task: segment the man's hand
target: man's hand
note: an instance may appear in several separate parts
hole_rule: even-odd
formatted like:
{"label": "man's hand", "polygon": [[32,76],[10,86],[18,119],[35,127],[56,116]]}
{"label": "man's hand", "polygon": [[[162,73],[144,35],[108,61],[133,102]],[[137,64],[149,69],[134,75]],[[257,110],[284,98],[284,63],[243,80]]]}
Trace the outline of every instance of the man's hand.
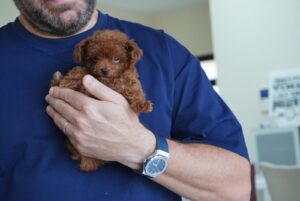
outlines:
{"label": "man's hand", "polygon": [[[46,99],[49,104],[47,111],[57,125],[61,130],[65,130],[65,133],[81,154],[109,161],[117,161],[133,169],[139,169],[144,159],[152,153],[155,148],[155,137],[149,130],[145,129],[139,121],[137,115],[130,108],[126,100],[120,95],[94,79],[90,76],[86,76],[83,81],[85,87],[96,99],[84,95],[78,92],[69,89],[53,88],[47,96]],[[165,173],[153,179],[153,181],[158,183],[176,193],[192,200],[211,201],[245,201],[249,200],[250,190],[250,169],[249,162],[239,155],[223,149],[209,145],[201,144],[183,144],[172,140],[168,140],[170,155],[169,164]]]}
{"label": "man's hand", "polygon": [[114,161],[119,162],[133,169],[139,169],[144,159],[154,151],[155,147],[155,136],[139,122],[138,116],[130,107],[127,101],[123,96],[104,85],[88,74],[83,80],[83,84],[87,91],[96,98],[91,98],[81,93],[68,89],[55,87],[50,89],[49,94],[45,97],[49,105],[46,110],[55,123],[67,136],[78,151],[83,155],[108,161]]}

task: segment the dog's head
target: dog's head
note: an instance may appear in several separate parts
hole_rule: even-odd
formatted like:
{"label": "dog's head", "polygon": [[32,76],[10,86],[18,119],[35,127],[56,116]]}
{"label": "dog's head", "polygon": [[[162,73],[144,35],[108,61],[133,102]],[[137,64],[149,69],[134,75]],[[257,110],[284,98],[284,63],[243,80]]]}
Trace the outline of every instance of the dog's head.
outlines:
{"label": "dog's head", "polygon": [[135,68],[135,64],[139,61],[142,55],[142,51],[134,41],[129,39],[125,34],[119,31],[114,30],[104,30],[102,31],[96,31],[93,35],[82,41],[78,44],[75,50],[74,56],[77,63],[81,64],[86,68],[89,73],[96,77],[117,77],[121,76],[123,72],[127,70],[131,70]]}

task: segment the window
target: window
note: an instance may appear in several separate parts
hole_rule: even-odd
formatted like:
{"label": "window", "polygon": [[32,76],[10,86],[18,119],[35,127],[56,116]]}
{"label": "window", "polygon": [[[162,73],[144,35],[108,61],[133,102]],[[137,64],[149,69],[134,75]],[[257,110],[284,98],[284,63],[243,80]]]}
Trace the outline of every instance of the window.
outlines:
{"label": "window", "polygon": [[213,55],[211,54],[212,55],[199,56],[198,58],[200,62],[202,67],[206,74],[209,79],[210,80],[213,87],[217,93],[220,93],[219,86],[218,88],[217,81],[218,75],[216,62],[215,61]]}

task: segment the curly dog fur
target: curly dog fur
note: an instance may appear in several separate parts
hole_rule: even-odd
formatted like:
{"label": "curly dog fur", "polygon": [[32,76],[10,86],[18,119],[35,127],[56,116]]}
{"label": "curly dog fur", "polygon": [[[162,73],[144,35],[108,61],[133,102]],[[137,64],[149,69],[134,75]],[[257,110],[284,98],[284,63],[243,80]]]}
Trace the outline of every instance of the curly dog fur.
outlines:
{"label": "curly dog fur", "polygon": [[[89,96],[91,96],[85,89],[82,83],[83,78],[87,73],[93,76],[98,80],[124,96],[133,110],[137,113],[142,112],[152,112],[152,103],[146,100],[136,69],[136,64],[142,56],[142,51],[134,41],[129,39],[124,33],[116,30],[105,30],[95,32],[93,35],[82,41],[76,46],[74,54],[75,61],[85,67],[77,66],[73,68],[64,76],[59,72],[55,72],[50,86],[57,86],[65,88],[69,88],[83,93]],[[74,147],[68,139],[66,143],[68,149],[71,153],[73,159],[79,161],[79,166],[82,171],[94,171],[106,163],[105,161],[87,157],[80,154]]]}

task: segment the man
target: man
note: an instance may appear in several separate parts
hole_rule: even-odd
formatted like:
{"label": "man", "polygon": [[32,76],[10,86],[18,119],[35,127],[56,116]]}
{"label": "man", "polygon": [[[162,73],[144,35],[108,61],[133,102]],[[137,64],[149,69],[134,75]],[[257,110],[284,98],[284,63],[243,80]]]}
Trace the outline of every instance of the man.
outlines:
{"label": "man", "polygon": [[[192,200],[211,201],[249,201],[250,187],[250,175],[248,156],[240,125],[230,110],[211,87],[197,60],[182,46],[171,37],[163,32],[114,18],[95,10],[95,0],[14,0],[21,14],[14,22],[0,28],[0,59],[2,66],[0,77],[0,91],[2,95],[0,109],[0,200],[9,201],[61,201],[65,200],[80,201],[84,200],[145,201],[178,201],[182,195]],[[84,77],[83,84],[94,97],[89,97],[69,89],[52,88],[48,93],[52,73],[58,70],[64,72],[74,66],[72,53],[76,44],[96,31],[102,29],[119,29],[135,40],[143,50],[144,56],[138,66],[138,70],[143,87],[148,99],[154,103],[154,112],[137,115],[129,107],[123,96],[105,86],[88,75]],[[79,171],[76,162],[72,160],[64,144],[64,133],[82,155],[112,161],[97,171],[86,173]]]}

